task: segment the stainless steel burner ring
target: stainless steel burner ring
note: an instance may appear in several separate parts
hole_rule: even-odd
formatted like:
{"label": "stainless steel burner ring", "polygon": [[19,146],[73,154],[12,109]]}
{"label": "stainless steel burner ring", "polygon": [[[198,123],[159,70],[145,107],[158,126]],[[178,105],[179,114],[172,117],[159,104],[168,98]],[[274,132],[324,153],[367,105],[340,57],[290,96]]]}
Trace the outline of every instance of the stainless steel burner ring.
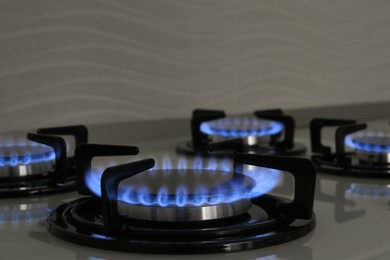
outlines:
{"label": "stainless steel burner ring", "polygon": [[188,206],[180,207],[176,206],[168,207],[151,206],[137,205],[131,205],[119,202],[119,211],[127,217],[142,220],[174,222],[176,221],[181,222],[212,220],[241,215],[249,210],[251,206],[251,201],[248,199],[243,199],[234,202],[218,204],[217,205],[195,206]]}
{"label": "stainless steel burner ring", "polygon": [[355,147],[355,155],[356,159],[357,159],[363,163],[372,164],[390,164],[390,153],[389,149],[390,145],[390,138],[388,134],[382,134],[371,132],[364,132],[356,136],[352,137],[352,142]]}
{"label": "stainless steel burner ring", "polygon": [[380,152],[376,152],[360,150],[356,150],[355,157],[360,161],[365,163],[382,164],[390,164],[390,153]]}
{"label": "stainless steel burner ring", "polygon": [[0,167],[0,179],[3,178],[14,178],[39,175],[45,176],[50,171],[54,168],[54,162],[52,161],[41,161],[43,162],[38,162],[27,164],[20,164],[13,166],[6,166]]}

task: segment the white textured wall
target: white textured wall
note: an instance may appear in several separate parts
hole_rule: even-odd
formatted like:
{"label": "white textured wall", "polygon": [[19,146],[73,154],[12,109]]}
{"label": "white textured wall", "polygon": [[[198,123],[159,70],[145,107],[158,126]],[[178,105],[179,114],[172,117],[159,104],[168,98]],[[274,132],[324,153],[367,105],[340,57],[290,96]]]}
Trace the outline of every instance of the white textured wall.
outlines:
{"label": "white textured wall", "polygon": [[0,0],[0,115],[2,119],[1,130],[70,123],[92,123],[188,116],[194,107],[221,108],[233,112],[242,112],[271,107],[293,108],[361,102],[390,101],[390,0],[270,0],[266,1],[242,0],[231,1],[211,0]]}

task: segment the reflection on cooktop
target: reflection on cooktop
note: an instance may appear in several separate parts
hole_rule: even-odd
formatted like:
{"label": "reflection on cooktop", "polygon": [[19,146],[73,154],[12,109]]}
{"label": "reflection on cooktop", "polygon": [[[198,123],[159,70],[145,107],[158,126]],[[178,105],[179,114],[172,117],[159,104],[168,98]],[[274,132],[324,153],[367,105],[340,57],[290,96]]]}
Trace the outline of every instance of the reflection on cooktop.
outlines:
{"label": "reflection on cooktop", "polygon": [[[312,233],[295,241],[288,242],[288,246],[279,245],[276,251],[274,247],[253,250],[249,250],[244,253],[212,254],[212,258],[215,260],[235,259],[250,260],[274,260],[282,258],[282,259],[299,260],[303,259],[312,260],[313,256],[312,249],[306,246],[302,246],[314,235]],[[138,254],[118,252],[113,253],[113,252],[97,249],[92,250],[88,248],[61,241],[53,236],[52,236],[46,232],[30,231],[29,236],[33,239],[56,246],[60,248],[64,248],[75,253],[77,260],[104,260],[108,259],[113,260],[120,260],[137,259]],[[183,255],[147,255],[143,254],[142,259],[171,259],[169,260],[183,259]],[[294,248],[294,255],[291,254],[291,248]],[[197,255],[198,258],[201,255]]]}
{"label": "reflection on cooktop", "polygon": [[[377,202],[383,204],[383,198],[390,198],[390,190],[389,181],[384,179],[347,178],[330,175],[319,174],[317,179],[316,196],[316,200],[331,203],[335,205],[334,210],[334,218],[337,223],[342,223],[356,219],[364,216],[367,212],[364,206],[358,205],[360,203],[368,203],[372,204]],[[325,186],[329,188],[330,184],[335,188],[330,192],[325,192],[322,187]]]}

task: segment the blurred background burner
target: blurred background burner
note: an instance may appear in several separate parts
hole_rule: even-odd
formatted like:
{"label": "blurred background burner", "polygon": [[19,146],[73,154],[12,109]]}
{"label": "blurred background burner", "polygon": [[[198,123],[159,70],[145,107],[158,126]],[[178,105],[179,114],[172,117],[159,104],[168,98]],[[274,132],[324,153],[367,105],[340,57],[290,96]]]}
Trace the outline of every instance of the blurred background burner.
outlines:
{"label": "blurred background burner", "polygon": [[68,126],[64,127],[58,127],[37,129],[37,133],[29,133],[25,136],[21,137],[20,133],[1,137],[0,156],[0,195],[3,197],[8,197],[27,196],[37,194],[66,191],[75,189],[76,185],[75,180],[76,180],[74,160],[73,156],[67,156],[67,152],[69,145],[62,136],[73,136],[75,140],[75,145],[87,142],[88,132],[85,126]]}
{"label": "blurred background burner", "polygon": [[[316,174],[313,164],[308,159],[238,153],[234,155],[233,172],[216,169],[164,169],[152,170],[156,162],[151,158],[105,168],[102,174],[91,170],[91,160],[96,156],[133,155],[138,153],[138,147],[84,144],[76,148],[76,160],[78,172],[78,191],[83,197],[61,205],[51,213],[48,219],[48,229],[53,235],[70,242],[86,246],[114,250],[154,254],[168,253],[173,254],[189,254],[230,252],[265,247],[293,240],[310,233],[315,228],[315,216],[313,212],[314,193]],[[275,170],[290,172],[294,177],[294,198],[291,200],[253,191],[258,187],[255,178],[244,175],[240,169],[246,165],[274,169],[266,175],[273,175]],[[214,144],[213,148],[230,146]],[[230,139],[229,143],[237,144]]]}
{"label": "blurred background burner", "polygon": [[[282,155],[296,155],[305,153],[306,147],[302,144],[294,142],[295,120],[291,116],[284,114],[281,109],[255,111],[253,115],[231,116],[226,117],[225,111],[196,109],[192,113],[191,126],[192,140],[179,143],[176,147],[177,152],[181,154],[209,156],[207,149],[208,143],[234,138],[238,138],[242,139],[244,146],[241,152]],[[223,156],[232,155],[228,150],[212,154],[216,156]]]}
{"label": "blurred background burner", "polygon": [[242,117],[236,116],[234,117],[229,117],[203,122],[200,126],[200,130],[209,137],[212,142],[222,141],[231,138],[241,138],[246,146],[268,145],[266,144],[271,141],[270,138],[271,136],[279,134],[283,131],[283,124],[274,121],[266,120],[262,120],[257,118],[253,116]]}
{"label": "blurred background burner", "polygon": [[21,144],[16,144],[16,142],[12,142],[12,144],[5,146],[5,145],[0,147],[0,178],[14,178],[28,176],[40,175],[44,175],[48,172],[54,168],[55,160],[55,156],[54,152],[50,147],[42,145],[32,142]]}
{"label": "blurred background burner", "polygon": [[357,133],[350,135],[346,137],[346,144],[355,150],[355,155],[358,160],[362,163],[373,164],[390,164],[390,132],[376,131],[361,131]]}
{"label": "blurred background burner", "polygon": [[[349,175],[367,177],[390,177],[390,135],[389,131],[379,131],[365,130],[368,124],[362,123],[358,123],[354,120],[334,119],[320,119],[319,118],[311,120],[311,142],[313,155],[312,158],[317,167],[320,172],[345,175]],[[337,127],[335,134],[335,152],[332,152],[331,147],[323,145],[321,141],[321,132],[323,127]]]}

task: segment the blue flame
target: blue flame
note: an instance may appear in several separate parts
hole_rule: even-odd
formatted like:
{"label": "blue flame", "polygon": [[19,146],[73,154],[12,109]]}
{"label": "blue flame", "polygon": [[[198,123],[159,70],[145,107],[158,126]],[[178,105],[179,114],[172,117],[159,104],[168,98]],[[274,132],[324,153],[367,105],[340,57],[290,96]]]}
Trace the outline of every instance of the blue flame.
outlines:
{"label": "blue flame", "polygon": [[165,207],[169,205],[168,191],[167,190],[165,187],[162,187],[160,191],[158,193],[158,201],[157,201],[159,205],[162,205],[162,207]]}
{"label": "blue flame", "polygon": [[231,171],[231,166],[232,168],[231,161],[232,160],[227,159],[223,159],[220,164],[218,168],[219,169],[223,171],[227,172]]}
{"label": "blue flame", "polygon": [[194,161],[193,163],[193,167],[192,168],[196,170],[198,170],[202,169],[203,165],[203,162],[201,157],[197,156]]}
{"label": "blue flame", "polygon": [[247,170],[244,174],[254,179],[256,184],[256,185],[251,191],[248,195],[248,197],[252,197],[251,198],[260,196],[270,191],[277,186],[282,178],[282,172],[278,170],[268,168],[256,167],[251,167],[251,170]]}
{"label": "blue flame", "polygon": [[[247,189],[242,188],[242,184],[237,182],[228,182],[222,186],[211,188],[206,188],[200,185],[194,188],[193,192],[189,194],[185,186],[178,186],[175,194],[168,194],[168,188],[163,186],[154,194],[151,194],[147,187],[143,186],[136,187],[131,185],[131,181],[122,186],[119,186],[119,193],[118,200],[125,203],[149,206],[160,206],[162,207],[175,206],[181,207],[186,206],[193,206],[210,205],[233,202],[245,198],[251,198],[260,196],[270,191],[278,185],[281,179],[282,174],[280,171],[271,169],[251,166],[244,167],[244,174],[249,177],[254,181],[255,185]],[[186,171],[183,167],[191,164],[196,174],[205,174],[203,169],[207,169],[208,174],[231,174],[232,168],[232,162],[228,159],[217,160],[216,158],[208,159],[205,163],[201,157],[196,157],[192,163],[187,161],[183,158],[179,158],[174,169],[182,168],[184,175]],[[86,175],[86,183],[90,190],[96,195],[100,197],[101,193],[100,183],[102,172],[101,170],[93,170]],[[163,157],[162,170],[167,170],[172,168],[173,162],[167,157]],[[207,166],[202,169],[205,164]],[[150,171],[148,174],[154,172]]]}
{"label": "blue flame", "polygon": [[209,159],[207,165],[205,169],[210,170],[217,170],[218,164],[216,158],[212,157],[209,157]]}
{"label": "blue flame", "polygon": [[143,205],[149,206],[153,205],[154,202],[152,197],[150,193],[146,187],[141,187],[140,191],[136,194],[138,194],[138,201]]}
{"label": "blue flame", "polygon": [[[97,196],[101,197],[101,188],[100,183],[102,175],[102,170],[100,170],[90,169],[92,170],[85,174],[85,182],[91,192],[95,194]],[[131,189],[129,188],[128,188],[129,190]]]}
{"label": "blue flame", "polygon": [[202,186],[198,186],[195,191],[195,193],[193,197],[193,204],[196,206],[200,206],[206,204],[207,202],[206,197],[207,199],[207,192],[206,188]]}
{"label": "blue flame", "polygon": [[183,170],[187,169],[187,163],[185,159],[186,158],[181,157],[178,162],[178,168],[179,170]]}
{"label": "blue flame", "polygon": [[256,118],[238,117],[233,118],[226,118],[208,121],[201,124],[200,131],[208,135],[220,136],[228,138],[233,138],[253,136],[257,136],[257,137],[273,135],[280,133],[284,129],[283,124],[275,121],[261,120]]}
{"label": "blue flame", "polygon": [[185,187],[181,186],[179,186],[176,193],[176,205],[179,205],[177,206],[182,207],[186,205],[187,203],[188,195]]}
{"label": "blue flame", "polygon": [[[97,238],[107,240],[117,240],[117,238],[107,236],[99,234],[93,233],[92,232],[91,236]],[[96,260],[94,259],[101,260],[106,260],[103,258],[97,258],[93,257],[92,260]]]}
{"label": "blue flame", "polygon": [[[362,151],[380,153],[390,153],[390,133],[362,131],[356,134],[348,135],[345,139],[345,144],[349,147],[353,148],[353,149]],[[373,142],[369,142],[371,137],[372,138],[373,138],[381,140],[385,143],[381,144]],[[363,136],[367,141],[361,139]]]}
{"label": "blue flame", "polygon": [[[107,260],[104,258],[102,258],[91,256],[87,259],[90,260]],[[106,239],[108,237],[102,236],[98,236],[100,235],[93,234],[93,236],[98,238],[102,238]]]}
{"label": "blue flame", "polygon": [[[24,140],[15,141],[10,139],[0,141],[0,167],[12,166],[23,165],[28,165],[33,163],[51,161],[55,159],[55,154],[52,149],[48,150],[46,145],[40,144],[33,142],[28,142]],[[32,153],[33,147],[38,147],[44,147],[41,152],[36,153]],[[36,148],[33,150],[37,150]]]}
{"label": "blue flame", "polygon": [[166,156],[165,158],[164,156],[163,163],[162,169],[172,169],[172,164],[170,158]]}

